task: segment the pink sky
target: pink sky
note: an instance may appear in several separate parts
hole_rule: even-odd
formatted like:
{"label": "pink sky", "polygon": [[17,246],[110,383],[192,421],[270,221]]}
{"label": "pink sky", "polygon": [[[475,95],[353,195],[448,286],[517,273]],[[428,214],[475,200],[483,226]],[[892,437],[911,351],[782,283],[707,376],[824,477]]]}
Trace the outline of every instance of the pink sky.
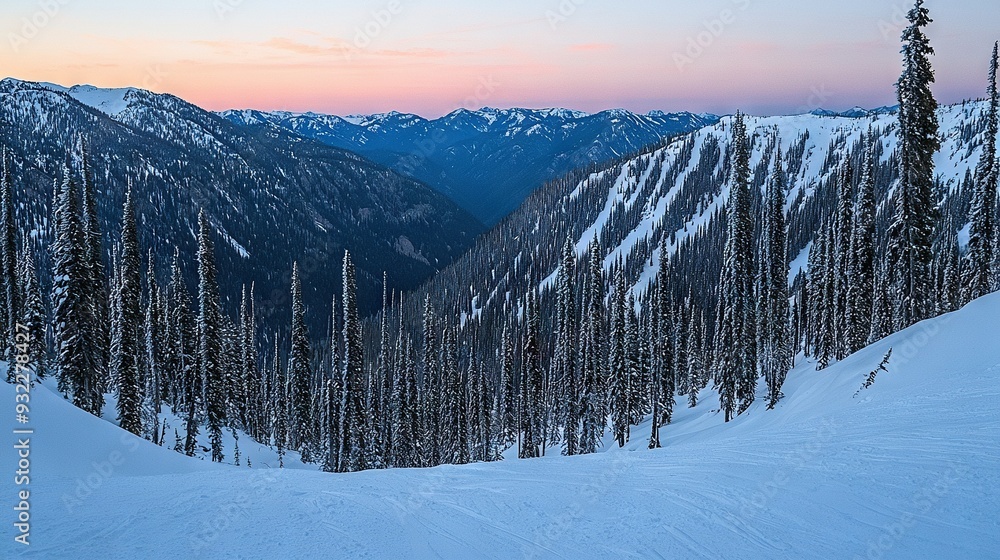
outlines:
{"label": "pink sky", "polygon": [[[90,2],[66,0],[48,14],[34,1],[11,0],[0,7],[6,38],[5,72],[12,77],[65,84],[88,83],[100,86],[136,86],[177,95],[210,109],[245,108],[307,110],[340,114],[401,110],[433,117],[463,106],[558,106],[590,111],[619,107],[640,111],[655,109],[726,113],[739,108],[755,113],[792,113],[822,107],[838,109],[894,103],[893,85],[899,69],[898,38],[905,3],[886,0],[847,0],[837,3],[748,0],[679,1],[511,0],[502,4],[476,5],[450,0],[348,2],[301,0],[293,4],[259,0],[177,0],[157,5],[121,0]],[[996,14],[993,0],[951,1],[927,0],[936,21],[928,31],[937,49],[938,99],[945,103],[983,95],[988,51],[998,34],[986,15]]]}

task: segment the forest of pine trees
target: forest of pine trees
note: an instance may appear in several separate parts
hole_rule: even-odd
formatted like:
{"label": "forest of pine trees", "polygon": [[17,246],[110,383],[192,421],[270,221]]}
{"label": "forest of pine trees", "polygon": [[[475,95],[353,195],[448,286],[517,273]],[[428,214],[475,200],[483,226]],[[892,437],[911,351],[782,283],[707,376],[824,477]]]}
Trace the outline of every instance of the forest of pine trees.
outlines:
{"label": "forest of pine trees", "polygon": [[[647,286],[633,286],[631,264],[611,257],[597,234],[582,247],[566,237],[551,284],[540,283],[539,270],[525,266],[533,287],[511,303],[492,333],[474,317],[452,312],[447,293],[404,304],[404,296],[384,290],[382,312],[367,320],[359,315],[357,273],[351,252],[343,254],[343,289],[328,311],[306,308],[298,263],[289,263],[291,314],[265,325],[256,310],[254,284],[244,285],[236,310],[228,310],[219,288],[213,219],[203,210],[198,218],[196,259],[186,263],[176,249],[168,258],[170,278],[157,278],[156,256],[141,246],[134,198],[143,185],[132,183],[125,194],[120,229],[107,246],[96,215],[97,180],[90,169],[86,141],[77,141],[52,194],[51,290],[42,287],[34,248],[16,214],[17,181],[4,151],[0,195],[0,330],[8,360],[18,323],[34,334],[29,350],[38,377],[57,376],[59,390],[80,409],[102,416],[107,394],[114,394],[120,427],[192,457],[200,453],[199,435],[207,434],[211,461],[224,461],[223,432],[231,429],[277,449],[282,461],[289,450],[331,472],[498,460],[507,449],[526,459],[557,451],[569,456],[596,452],[608,433],[620,447],[630,441],[632,427],[651,418],[649,448],[660,447],[677,406],[696,406],[700,392],[712,383],[719,393],[719,410],[727,422],[750,410],[762,378],[767,409],[780,405],[785,377],[799,353],[811,358],[820,370],[890,333],[998,289],[997,164],[995,138],[998,128],[997,47],[989,65],[984,153],[972,178],[969,249],[959,254],[956,222],[942,219],[932,157],[939,147],[929,43],[922,29],[931,21],[922,1],[917,1],[903,35],[903,71],[897,84],[899,103],[899,175],[888,216],[880,215],[876,195],[886,191],[874,132],[840,159],[826,189],[833,201],[815,221],[807,271],[788,283],[790,228],[787,212],[788,180],[780,151],[767,163],[763,192],[753,192],[752,145],[742,113],[731,120],[732,147],[724,156],[727,211],[716,220],[721,267],[710,281],[715,299],[694,296],[697,278],[680,275],[667,233],[654,241],[656,274]],[[164,406],[184,421],[167,443]],[[328,319],[327,333],[310,332],[308,317],[322,312]],[[196,268],[198,281],[193,291],[184,278],[187,267]]]}

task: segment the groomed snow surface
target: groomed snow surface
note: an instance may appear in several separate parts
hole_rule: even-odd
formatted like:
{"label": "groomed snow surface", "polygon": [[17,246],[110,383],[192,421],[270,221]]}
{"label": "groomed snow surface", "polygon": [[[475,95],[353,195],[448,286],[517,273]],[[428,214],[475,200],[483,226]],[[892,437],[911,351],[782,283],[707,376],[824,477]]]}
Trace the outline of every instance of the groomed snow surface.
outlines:
{"label": "groomed snow surface", "polygon": [[[13,543],[14,457],[10,443],[3,446],[5,536],[0,558],[89,559],[219,558],[236,559],[357,558],[367,559],[508,558],[947,559],[1000,558],[1000,293],[975,301],[959,312],[916,325],[817,373],[812,363],[800,363],[786,380],[784,400],[771,412],[759,402],[727,426],[718,411],[717,396],[708,389],[696,409],[679,406],[674,423],[662,430],[663,449],[647,451],[648,423],[633,429],[631,443],[621,450],[607,442],[603,453],[571,458],[551,456],[536,460],[335,475],[305,470],[265,468],[263,457],[249,469],[184,457],[128,435],[110,423],[77,410],[43,386],[32,395],[31,546]],[[14,427],[14,387],[3,383],[0,398],[10,408],[0,415],[9,441]],[[854,394],[891,346],[893,356],[872,387]]]}

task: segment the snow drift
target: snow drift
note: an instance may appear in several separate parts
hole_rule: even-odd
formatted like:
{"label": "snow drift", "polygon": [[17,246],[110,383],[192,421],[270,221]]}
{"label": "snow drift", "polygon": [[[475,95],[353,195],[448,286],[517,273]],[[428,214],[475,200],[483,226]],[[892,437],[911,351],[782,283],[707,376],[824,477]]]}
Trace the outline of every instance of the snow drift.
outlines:
{"label": "snow drift", "polygon": [[[630,444],[619,450],[609,438],[602,453],[570,458],[551,456],[535,460],[334,475],[304,470],[266,468],[265,460],[249,469],[190,459],[131,436],[110,423],[77,410],[43,385],[32,394],[32,545],[14,544],[9,505],[1,557],[60,559],[229,558],[850,558],[996,558],[1000,545],[1000,344],[1000,293],[977,300],[957,312],[917,324],[819,372],[803,361],[790,374],[777,410],[766,411],[761,399],[745,414],[725,425],[714,393],[705,391],[697,408],[678,407],[674,422],[662,430],[663,449],[646,450],[649,423],[633,428]],[[7,435],[14,429],[14,387],[3,384],[0,399],[10,407],[2,416]],[[857,390],[891,347],[892,358],[869,389]],[[1,463],[12,475],[17,462],[8,443]],[[16,495],[8,476],[3,499],[11,505]]]}

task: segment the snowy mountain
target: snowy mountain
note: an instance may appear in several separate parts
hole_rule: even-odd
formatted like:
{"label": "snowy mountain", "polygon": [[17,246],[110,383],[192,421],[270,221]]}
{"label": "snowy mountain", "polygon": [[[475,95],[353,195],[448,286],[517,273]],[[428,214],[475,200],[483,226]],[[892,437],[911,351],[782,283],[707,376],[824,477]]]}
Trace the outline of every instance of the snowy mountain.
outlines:
{"label": "snowy mountain", "polygon": [[[316,309],[326,309],[340,275],[340,260],[346,248],[353,252],[364,282],[361,297],[366,309],[379,299],[382,272],[388,270],[390,284],[401,289],[413,287],[460,255],[483,228],[476,219],[430,188],[356,155],[279,129],[249,130],[173,96],[136,89],[102,89],[89,86],[66,87],[7,79],[0,83],[0,143],[11,152],[16,176],[23,178],[16,186],[22,223],[32,224],[34,239],[43,245],[54,181],[61,181],[63,163],[79,136],[89,142],[91,166],[99,193],[100,216],[106,240],[117,240],[126,183],[131,181],[136,191],[142,244],[159,256],[161,271],[176,245],[187,263],[193,262],[197,212],[204,207],[216,229],[223,296],[236,296],[242,283],[255,282],[270,310],[283,308],[285,299],[269,297],[273,290],[286,291],[291,263],[297,259],[308,273],[307,302]],[[193,280],[193,265],[187,271]]]}
{"label": "snowy mountain", "polygon": [[[274,451],[241,438],[245,458],[241,468],[188,458],[135,437],[68,404],[47,383],[32,392],[31,481],[31,547],[27,551],[8,537],[0,547],[3,558],[103,559],[192,558],[308,558],[320,551],[327,558],[779,558],[988,559],[1000,548],[994,513],[1000,508],[1000,442],[995,435],[1000,424],[1000,347],[994,341],[1000,326],[1000,293],[976,300],[960,311],[912,326],[818,373],[811,362],[801,360],[785,382],[785,397],[775,410],[766,411],[762,400],[732,422],[725,425],[710,390],[695,408],[679,408],[671,424],[663,428],[662,449],[644,449],[648,422],[633,428],[632,443],[620,449],[610,441],[596,454],[430,468],[378,470],[339,475],[273,467]],[[891,347],[892,358],[869,389],[858,389]],[[0,400],[14,402],[14,386],[0,383]],[[13,414],[5,414],[0,425],[8,433],[16,427]]]}
{"label": "snowy mountain", "polygon": [[[720,271],[728,185],[731,116],[634,157],[622,158],[609,165],[582,169],[537,191],[525,204],[478,240],[473,250],[427,284],[413,301],[421,301],[422,293],[453,294],[455,310],[464,316],[480,318],[489,333],[509,312],[518,310],[531,287],[552,288],[562,246],[569,237],[582,258],[589,242],[596,237],[604,250],[606,272],[620,259],[637,295],[641,295],[653,279],[659,258],[658,247],[661,236],[666,236],[677,283],[678,299],[693,295],[706,309],[712,309]],[[813,115],[746,117],[752,148],[751,166],[756,208],[771,164],[779,148],[789,180],[786,202],[789,223],[788,260],[793,264],[792,279],[805,264],[807,251],[822,220],[833,212],[837,202],[833,179],[841,162],[851,161],[857,181],[866,146],[874,144],[877,155],[878,228],[881,235],[887,226],[891,207],[885,203],[897,178],[896,150],[898,122],[893,112],[879,112],[866,117]],[[939,108],[942,149],[934,156],[941,207],[957,231],[967,222],[971,175],[981,154],[985,102],[972,102]]]}
{"label": "snowy mountain", "polygon": [[563,109],[506,109],[484,108],[476,111],[460,109],[437,119],[429,120],[415,115],[393,112],[382,114],[341,117],[311,113],[265,112],[250,110],[232,110],[220,114],[230,121],[253,128],[270,128],[285,130],[360,154],[428,184],[450,197],[487,224],[493,224],[514,209],[533,191],[544,183],[575,169],[637,152],[668,137],[716,123],[719,117],[706,114],[652,112],[643,116],[620,109],[591,114]]}

